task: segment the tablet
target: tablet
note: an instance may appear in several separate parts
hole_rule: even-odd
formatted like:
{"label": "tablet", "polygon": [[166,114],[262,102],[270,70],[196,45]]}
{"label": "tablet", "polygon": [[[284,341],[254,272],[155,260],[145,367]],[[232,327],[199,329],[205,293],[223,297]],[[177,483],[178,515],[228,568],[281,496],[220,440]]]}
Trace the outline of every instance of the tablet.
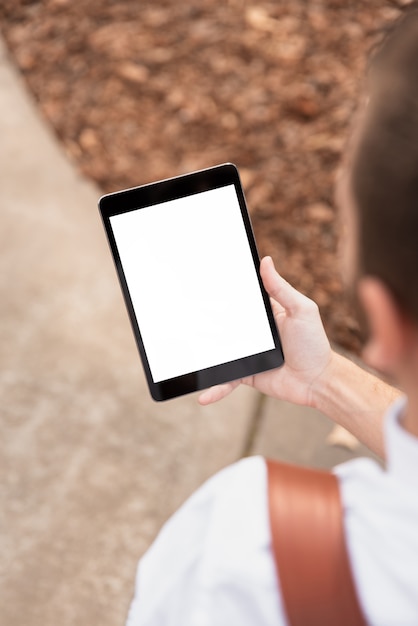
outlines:
{"label": "tablet", "polygon": [[259,259],[237,169],[233,164],[224,164],[204,170],[103,196],[98,203],[152,398],[157,402],[278,367],[283,364],[283,355],[269,300],[259,275]]}

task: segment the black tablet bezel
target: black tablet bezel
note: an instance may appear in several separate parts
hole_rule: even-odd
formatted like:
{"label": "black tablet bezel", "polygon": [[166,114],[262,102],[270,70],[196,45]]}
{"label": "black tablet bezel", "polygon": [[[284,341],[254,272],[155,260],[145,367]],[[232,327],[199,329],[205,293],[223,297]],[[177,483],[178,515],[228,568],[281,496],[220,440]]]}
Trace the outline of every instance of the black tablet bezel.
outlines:
{"label": "black tablet bezel", "polygon": [[[99,207],[134,334],[146,376],[151,395],[155,401],[166,400],[212,386],[252,375],[260,372],[279,367],[283,364],[284,360],[281,344],[268,296],[263,286],[259,270],[259,257],[238,171],[235,165],[227,163],[221,165],[137,187],[105,195],[99,199]],[[154,382],[129,291],[110,221],[110,217],[146,207],[226,186],[232,184],[235,188],[244,224],[274,342],[274,349],[159,382]]]}

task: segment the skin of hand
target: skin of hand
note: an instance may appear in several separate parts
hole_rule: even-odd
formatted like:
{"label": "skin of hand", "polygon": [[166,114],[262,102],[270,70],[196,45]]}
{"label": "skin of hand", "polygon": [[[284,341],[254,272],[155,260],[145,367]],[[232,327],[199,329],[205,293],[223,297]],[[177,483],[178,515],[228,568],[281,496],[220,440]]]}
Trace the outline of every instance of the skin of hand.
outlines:
{"label": "skin of hand", "polygon": [[208,389],[199,396],[199,403],[205,405],[218,401],[230,393],[240,384],[246,384],[272,397],[307,406],[315,406],[314,397],[315,384],[322,376],[333,360],[333,352],[328,341],[316,303],[296,290],[278,274],[270,257],[266,257],[261,260],[260,271],[263,283],[270,297],[275,320],[281,339],[286,363],[282,367]]}

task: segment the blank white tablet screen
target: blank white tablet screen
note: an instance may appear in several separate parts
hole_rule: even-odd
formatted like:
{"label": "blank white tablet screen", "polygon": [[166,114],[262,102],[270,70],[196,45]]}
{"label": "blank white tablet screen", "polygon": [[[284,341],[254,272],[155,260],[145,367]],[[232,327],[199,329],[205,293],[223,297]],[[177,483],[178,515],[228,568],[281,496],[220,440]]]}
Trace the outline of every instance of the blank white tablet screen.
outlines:
{"label": "blank white tablet screen", "polygon": [[244,226],[234,184],[110,217],[111,224],[132,302],[154,382],[158,382],[269,350],[275,347]]}

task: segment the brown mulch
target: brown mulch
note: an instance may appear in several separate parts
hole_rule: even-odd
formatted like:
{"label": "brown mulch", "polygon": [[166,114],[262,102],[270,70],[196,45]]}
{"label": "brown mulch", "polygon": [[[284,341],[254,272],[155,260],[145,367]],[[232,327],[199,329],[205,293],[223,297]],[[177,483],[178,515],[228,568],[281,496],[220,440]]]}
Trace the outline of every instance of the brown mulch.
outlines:
{"label": "brown mulch", "polygon": [[131,0],[2,0],[0,7],[0,28],[43,113],[55,130],[69,156],[84,174],[97,182],[105,192],[131,186],[232,160],[240,168],[260,253],[272,255],[284,277],[319,303],[328,333],[339,344],[355,351],[360,347],[357,322],[342,291],[337,255],[337,220],[333,197],[333,181],[360,89],[367,53],[381,27],[398,14],[397,3],[386,0],[283,0],[250,2],[242,0],[137,1]]}

